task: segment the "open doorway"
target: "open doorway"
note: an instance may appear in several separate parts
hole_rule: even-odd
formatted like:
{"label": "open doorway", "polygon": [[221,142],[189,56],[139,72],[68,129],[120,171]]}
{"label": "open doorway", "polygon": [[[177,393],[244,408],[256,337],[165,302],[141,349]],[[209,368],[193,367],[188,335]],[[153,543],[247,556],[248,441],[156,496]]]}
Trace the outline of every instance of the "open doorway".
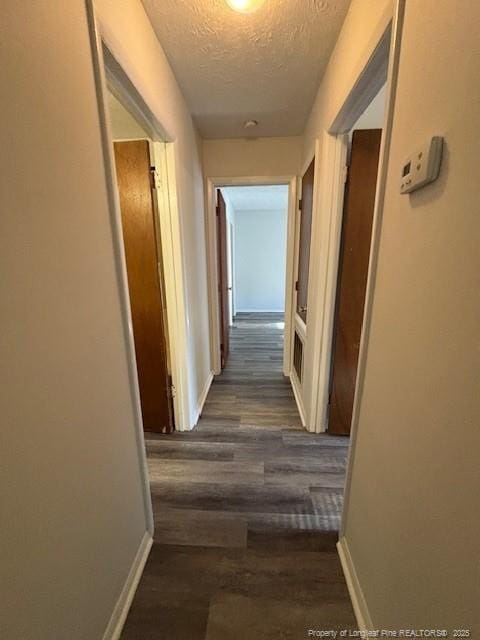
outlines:
{"label": "open doorway", "polygon": [[107,91],[107,101],[116,173],[116,183],[120,207],[133,333],[143,424],[145,432],[169,433],[174,430],[174,414],[172,392],[172,374],[166,306],[165,287],[162,253],[162,241],[158,217],[158,199],[154,148],[152,140],[136,119],[112,92]]}
{"label": "open doorway", "polygon": [[217,274],[218,279],[221,374],[216,380],[225,389],[230,383],[235,393],[235,402],[223,403],[219,391],[219,384],[214,384],[204,411],[209,416],[213,405],[218,403],[224,414],[258,426],[269,423],[286,427],[301,426],[300,420],[288,379],[283,376],[283,361],[285,333],[289,191],[289,184],[278,185],[232,186],[216,188]]}
{"label": "open doorway", "polygon": [[[218,188],[217,196],[218,277],[219,281],[222,368],[224,368],[228,359],[229,349],[230,328],[244,322],[260,323],[284,330],[285,301],[288,201],[288,185],[271,185],[267,186],[237,186]],[[279,354],[281,360],[283,345],[282,341]]]}
{"label": "open doorway", "polygon": [[334,320],[332,340],[332,351],[327,432],[336,435],[350,435],[358,365],[366,292],[380,150],[385,108],[386,89],[384,85],[353,126],[348,135],[348,157],[341,232]]}

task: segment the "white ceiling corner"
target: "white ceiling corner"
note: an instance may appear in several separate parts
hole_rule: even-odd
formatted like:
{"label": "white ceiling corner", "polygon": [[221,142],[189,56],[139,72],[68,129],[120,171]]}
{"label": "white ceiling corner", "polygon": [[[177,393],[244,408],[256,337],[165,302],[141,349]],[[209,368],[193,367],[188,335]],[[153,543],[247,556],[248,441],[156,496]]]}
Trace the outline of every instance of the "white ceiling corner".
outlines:
{"label": "white ceiling corner", "polygon": [[[200,133],[205,138],[214,138],[300,135],[303,131],[320,81],[351,0],[267,0],[259,10],[250,14],[243,14],[232,11],[223,0],[141,0],[172,67]],[[259,121],[259,126],[247,133],[243,127],[244,121],[252,118]]]}

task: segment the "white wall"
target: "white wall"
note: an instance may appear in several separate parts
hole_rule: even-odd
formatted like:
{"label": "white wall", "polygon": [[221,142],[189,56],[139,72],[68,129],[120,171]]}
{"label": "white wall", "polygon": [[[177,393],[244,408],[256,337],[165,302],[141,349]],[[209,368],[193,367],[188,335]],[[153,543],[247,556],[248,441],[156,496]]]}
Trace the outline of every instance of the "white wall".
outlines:
{"label": "white wall", "polygon": [[385,109],[386,95],[386,85],[384,85],[362,114],[358,119],[352,128],[352,131],[362,129],[376,129],[383,127]]}
{"label": "white wall", "polygon": [[302,137],[274,137],[270,138],[236,139],[203,140],[203,163],[204,175],[210,177],[277,176],[288,176],[295,175],[299,172],[302,144]]}
{"label": "white wall", "polygon": [[149,137],[131,114],[111,92],[107,90],[107,96],[108,108],[110,119],[111,135],[114,140],[147,138]]}
{"label": "white wall", "polygon": [[[361,403],[351,491],[346,523],[346,539],[375,628],[471,628],[471,638],[480,636],[480,538],[479,534],[480,512],[480,402],[479,383],[480,361],[480,281],[479,277],[480,215],[478,192],[478,144],[480,124],[480,39],[480,4],[455,0],[426,0],[406,3],[397,96],[365,379]],[[398,185],[402,164],[413,149],[434,134],[445,135],[446,147],[439,181],[409,196],[400,196]]]}
{"label": "white wall", "polygon": [[209,333],[203,184],[201,158],[201,143],[182,95],[169,64],[152,28],[140,0],[96,0],[96,6],[107,45],[160,123],[164,126],[176,148],[176,176],[184,263],[187,316],[185,320],[188,339],[189,361],[185,363],[188,375],[191,416],[191,424],[195,421],[199,401],[211,371],[209,342],[208,337]]}
{"label": "white wall", "polygon": [[235,211],[235,247],[234,251],[235,267],[235,281],[234,285],[235,305],[236,312],[261,311],[284,311],[285,305],[286,243],[287,208],[279,211]]}
{"label": "white wall", "polygon": [[134,425],[134,404],[130,394],[125,338],[108,205],[97,107],[84,1],[73,0],[55,7],[47,0],[27,4],[9,0],[3,3],[0,40],[3,85],[8,90],[2,103],[1,134],[3,151],[0,157],[1,382],[0,500],[2,515],[0,554],[2,606],[0,638],[38,640],[51,639],[92,640],[101,639],[147,527]]}

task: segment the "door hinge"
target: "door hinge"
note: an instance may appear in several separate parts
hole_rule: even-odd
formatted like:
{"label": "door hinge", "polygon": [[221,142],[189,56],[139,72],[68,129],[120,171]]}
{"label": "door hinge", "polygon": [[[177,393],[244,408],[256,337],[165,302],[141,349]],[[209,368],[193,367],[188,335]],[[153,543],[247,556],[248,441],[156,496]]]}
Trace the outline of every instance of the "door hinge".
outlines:
{"label": "door hinge", "polygon": [[225,352],[224,351],[224,344],[222,343],[221,342],[220,347],[221,353]]}
{"label": "door hinge", "polygon": [[152,189],[159,189],[161,186],[161,179],[159,174],[157,171],[155,166],[151,166],[150,169],[150,184]]}
{"label": "door hinge", "polygon": [[170,387],[170,394],[172,398],[176,398],[176,388],[174,384],[171,384]]}
{"label": "door hinge", "polygon": [[295,291],[298,291],[299,289],[299,283],[298,279],[295,283]]}
{"label": "door hinge", "polygon": [[300,211],[302,211],[303,203],[303,199],[299,199],[298,207]]}
{"label": "door hinge", "polygon": [[343,184],[346,184],[347,182],[349,170],[349,166],[347,165],[346,164],[343,168]]}

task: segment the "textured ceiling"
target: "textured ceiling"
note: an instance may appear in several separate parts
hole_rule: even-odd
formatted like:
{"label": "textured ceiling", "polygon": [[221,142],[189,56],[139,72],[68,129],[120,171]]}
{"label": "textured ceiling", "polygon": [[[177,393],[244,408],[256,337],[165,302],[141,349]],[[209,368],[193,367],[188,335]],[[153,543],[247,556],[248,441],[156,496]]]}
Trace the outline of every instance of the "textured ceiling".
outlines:
{"label": "textured ceiling", "polygon": [[[228,7],[224,0],[141,0],[173,69],[201,135],[206,138],[297,135],[302,133],[322,76],[351,0],[267,0],[259,10],[250,14],[237,13]],[[260,122],[256,128],[247,132],[243,127],[244,120],[253,118]]]}
{"label": "textured ceiling", "polygon": [[288,205],[288,185],[274,185],[272,186],[259,186],[225,187],[221,189],[226,194],[232,206],[235,211],[278,211],[284,209],[286,210]]}

